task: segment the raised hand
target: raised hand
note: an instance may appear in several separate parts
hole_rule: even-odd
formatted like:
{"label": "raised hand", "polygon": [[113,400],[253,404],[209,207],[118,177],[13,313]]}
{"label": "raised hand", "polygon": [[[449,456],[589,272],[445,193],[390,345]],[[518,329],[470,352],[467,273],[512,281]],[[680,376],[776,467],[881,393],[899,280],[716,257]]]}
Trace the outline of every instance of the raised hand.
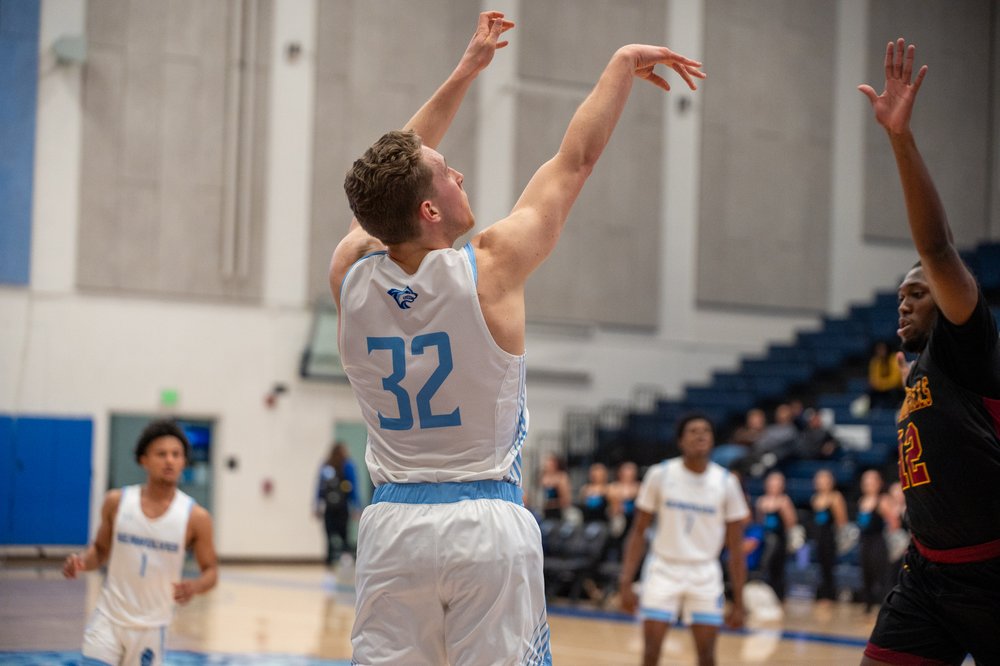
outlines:
{"label": "raised hand", "polygon": [[697,90],[694,78],[706,79],[707,75],[701,70],[702,63],[676,53],[668,48],[660,46],[634,44],[624,48],[634,58],[634,72],[636,77],[644,79],[668,92],[671,88],[667,81],[653,71],[656,64],[662,64],[672,69],[679,74],[691,90]]}
{"label": "raised hand", "polygon": [[498,11],[488,11],[480,14],[475,32],[462,58],[462,65],[477,73],[487,67],[492,60],[496,50],[508,45],[509,41],[499,41],[502,34],[515,26],[514,22],[505,19],[503,13]]}
{"label": "raised hand", "polygon": [[915,45],[906,46],[904,38],[900,38],[894,43],[890,41],[887,45],[885,59],[885,73],[886,79],[884,91],[878,95],[870,85],[861,85],[857,87],[869,99],[875,112],[876,120],[891,134],[902,134],[909,131],[909,124],[915,99],[927,71],[927,65],[922,66],[913,80],[913,66],[915,54]]}

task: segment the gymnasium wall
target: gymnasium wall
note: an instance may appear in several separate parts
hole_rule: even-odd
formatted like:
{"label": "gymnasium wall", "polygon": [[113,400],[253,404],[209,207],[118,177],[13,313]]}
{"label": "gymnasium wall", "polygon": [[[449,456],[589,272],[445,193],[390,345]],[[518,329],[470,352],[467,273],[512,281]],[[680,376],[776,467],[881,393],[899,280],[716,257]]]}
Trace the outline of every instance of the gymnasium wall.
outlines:
{"label": "gymnasium wall", "polygon": [[[360,420],[349,386],[301,380],[296,370],[311,327],[313,301],[325,297],[325,266],[339,230],[349,222],[339,185],[349,160],[385,128],[403,123],[454,64],[468,39],[478,8],[460,0],[422,2],[417,18],[411,1],[261,1],[262,80],[254,99],[260,170],[250,174],[253,193],[247,290],[222,288],[203,293],[190,273],[212,238],[184,230],[202,222],[223,231],[221,209],[205,217],[165,207],[118,204],[114,227],[88,204],[99,189],[120,195],[128,189],[102,185],[95,122],[108,98],[96,99],[89,78],[114,58],[131,67],[129,39],[94,41],[91,60],[82,65],[56,63],[50,45],[61,35],[89,34],[88,18],[126,6],[138,30],[160,3],[48,0],[41,3],[30,280],[28,286],[0,286],[0,413],[87,417],[93,421],[91,529],[107,482],[111,414],[173,413],[215,422],[214,512],[218,550],[225,557],[320,558],[322,528],[310,515],[314,476],[336,425]],[[877,75],[879,32],[867,2],[842,0],[821,11],[828,25],[811,94],[824,98],[824,128],[807,128],[800,108],[784,141],[815,135],[821,152],[802,156],[816,167],[794,172],[815,174],[782,212],[781,227],[796,235],[789,253],[809,249],[810,265],[786,267],[783,282],[725,249],[728,237],[710,210],[744,183],[723,186],[710,134],[733,119],[707,106],[719,97],[738,108],[755,104],[712,89],[735,75],[754,80],[764,92],[783,73],[739,54],[721,52],[712,36],[726,30],[740,32],[748,44],[771,42],[781,23],[731,12],[717,0],[533,3],[506,0],[490,4],[522,22],[492,68],[479,78],[443,150],[462,165],[478,219],[496,219],[509,209],[542,148],[553,149],[568,114],[611,51],[612,38],[661,40],[680,52],[704,57],[710,78],[697,93],[684,94],[674,76],[674,93],[636,90],[595,188],[570,221],[565,244],[531,285],[528,351],[531,427],[528,448],[552,444],[568,409],[595,409],[610,401],[627,401],[635,385],[653,385],[670,394],[772,341],[789,338],[819,311],[842,311],[877,288],[890,288],[914,254],[906,243],[868,240],[869,112],[855,85]],[[175,169],[185,146],[166,140],[168,119],[196,132],[200,122],[157,115],[160,130],[134,124],[150,159],[161,177],[143,180],[146,192],[193,187]],[[145,69],[182,88],[205,84],[193,43],[169,41]],[[151,209],[179,258],[174,266],[161,255],[133,253],[120,236]],[[770,302],[716,289],[735,264]],[[144,255],[157,280],[138,289],[125,271],[99,281],[102,252],[111,264],[142,272]],[[826,202],[802,230],[793,227],[796,214],[818,201]],[[758,217],[745,221],[762,243],[774,227]],[[133,109],[148,103],[148,85],[131,87]],[[229,11],[240,2],[196,3],[202,12]],[[780,297],[784,284],[816,281],[792,291],[792,309]],[[264,398],[276,382],[289,388],[269,407]],[[811,17],[799,17],[805,40],[817,30]],[[163,405],[162,390],[177,390],[176,405]],[[774,84],[771,96],[796,92]],[[167,16],[162,35],[178,29]],[[939,95],[927,80],[923,96]],[[969,132],[949,123],[939,131]],[[787,106],[770,101],[775,115]],[[126,169],[117,177],[139,179]]]}

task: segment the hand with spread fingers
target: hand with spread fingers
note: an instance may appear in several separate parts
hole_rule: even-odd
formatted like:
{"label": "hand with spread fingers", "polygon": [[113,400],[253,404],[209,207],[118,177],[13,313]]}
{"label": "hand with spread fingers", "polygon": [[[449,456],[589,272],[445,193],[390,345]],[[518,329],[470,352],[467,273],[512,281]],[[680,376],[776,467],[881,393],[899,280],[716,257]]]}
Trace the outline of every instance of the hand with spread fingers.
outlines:
{"label": "hand with spread fingers", "polygon": [[857,87],[869,99],[875,112],[877,122],[891,134],[904,134],[910,131],[909,125],[916,96],[928,69],[926,65],[922,66],[914,79],[913,72],[915,53],[915,45],[911,44],[907,46],[903,38],[899,38],[895,43],[889,42],[886,49],[885,60],[885,89],[878,95],[870,85],[861,85]]}

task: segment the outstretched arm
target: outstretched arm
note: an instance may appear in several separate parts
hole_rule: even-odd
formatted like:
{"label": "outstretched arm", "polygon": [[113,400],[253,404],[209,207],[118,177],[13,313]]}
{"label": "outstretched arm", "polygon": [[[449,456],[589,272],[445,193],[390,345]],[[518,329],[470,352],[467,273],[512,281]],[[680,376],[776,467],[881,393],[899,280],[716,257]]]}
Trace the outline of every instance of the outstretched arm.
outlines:
{"label": "outstretched arm", "polygon": [[871,102],[877,122],[886,129],[896,161],[903,189],[911,235],[936,303],[945,317],[952,323],[963,324],[968,320],[978,300],[978,286],[958,254],[941,200],[917,146],[910,127],[910,120],[916,97],[927,71],[927,65],[921,67],[914,80],[913,73],[915,46],[901,39],[888,43],[885,56],[885,88],[880,95],[869,85],[857,87]]}
{"label": "outstretched arm", "polygon": [[444,136],[456,114],[471,84],[478,74],[490,64],[497,49],[507,46],[508,42],[498,40],[502,34],[514,27],[514,23],[504,18],[504,14],[497,11],[488,11],[480,14],[476,30],[458,65],[448,78],[406,124],[403,129],[412,129],[420,136],[423,144],[435,149]]}
{"label": "outstretched arm", "polygon": [[675,53],[666,47],[643,45],[630,45],[621,48],[614,54],[595,87],[574,114],[557,153],[535,173],[509,216],[483,232],[479,240],[480,246],[492,253],[506,283],[522,284],[527,277],[553,250],[572,206],[606,146],[623,110],[635,77],[642,78],[665,90],[670,90],[669,84],[653,71],[656,64],[663,64],[677,72],[692,90],[696,89],[694,78],[705,78],[700,63]]}

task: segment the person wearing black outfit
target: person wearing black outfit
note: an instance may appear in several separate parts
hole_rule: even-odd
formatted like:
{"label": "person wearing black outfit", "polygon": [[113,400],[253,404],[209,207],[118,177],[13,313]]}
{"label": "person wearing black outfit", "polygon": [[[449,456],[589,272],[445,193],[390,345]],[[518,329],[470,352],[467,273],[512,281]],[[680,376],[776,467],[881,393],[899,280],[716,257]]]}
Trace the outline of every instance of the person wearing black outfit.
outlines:
{"label": "person wearing black outfit", "polygon": [[358,497],[356,487],[356,473],[347,451],[346,445],[341,442],[335,442],[326,460],[320,470],[317,487],[315,512],[317,516],[323,518],[327,544],[326,565],[332,567],[341,553],[353,554],[353,546],[349,543],[348,530],[351,507],[358,507]]}
{"label": "person wearing black outfit", "polygon": [[980,289],[955,247],[943,206],[917,146],[909,124],[916,96],[928,70],[924,65],[913,78],[915,47],[901,39],[887,46],[885,57],[886,89],[879,95],[868,85],[859,87],[873,105],[877,122],[886,129],[902,183],[910,230],[921,261],[908,272],[899,288],[899,335],[904,350],[919,354],[911,366],[899,355],[906,395],[897,420],[900,448],[899,469],[913,538],[896,585],[884,601],[863,656],[862,665],[916,663],[960,664],[969,652],[979,664],[1000,664],[1000,440],[1000,347],[997,326]]}
{"label": "person wearing black outfit", "polygon": [[892,510],[888,496],[882,492],[883,482],[880,474],[877,470],[869,469],[862,474],[860,486],[862,494],[858,502],[858,512],[856,521],[859,529],[859,556],[862,572],[862,595],[866,614],[884,597],[883,587],[888,575],[889,558],[885,532]]}
{"label": "person wearing black outfit", "polygon": [[606,466],[600,463],[593,463],[589,469],[588,482],[580,488],[580,507],[584,522],[591,522],[595,521],[606,522],[608,518],[608,494],[609,490],[608,473]]}
{"label": "person wearing black outfit", "polygon": [[816,591],[816,600],[836,600],[836,588],[834,574],[837,557],[837,545],[836,536],[838,529],[847,522],[846,503],[843,496],[836,488],[834,476],[829,470],[821,469],[814,475],[814,486],[815,492],[811,499],[816,537],[817,558],[820,566],[820,582]]}
{"label": "person wearing black outfit", "polygon": [[786,589],[786,569],[788,545],[788,530],[797,524],[796,510],[790,498],[785,492],[785,477],[780,471],[772,471],[766,476],[764,484],[764,493],[756,501],[756,520],[763,526],[763,553],[761,557],[761,568],[766,577],[766,581],[772,588],[780,601],[784,600]]}

